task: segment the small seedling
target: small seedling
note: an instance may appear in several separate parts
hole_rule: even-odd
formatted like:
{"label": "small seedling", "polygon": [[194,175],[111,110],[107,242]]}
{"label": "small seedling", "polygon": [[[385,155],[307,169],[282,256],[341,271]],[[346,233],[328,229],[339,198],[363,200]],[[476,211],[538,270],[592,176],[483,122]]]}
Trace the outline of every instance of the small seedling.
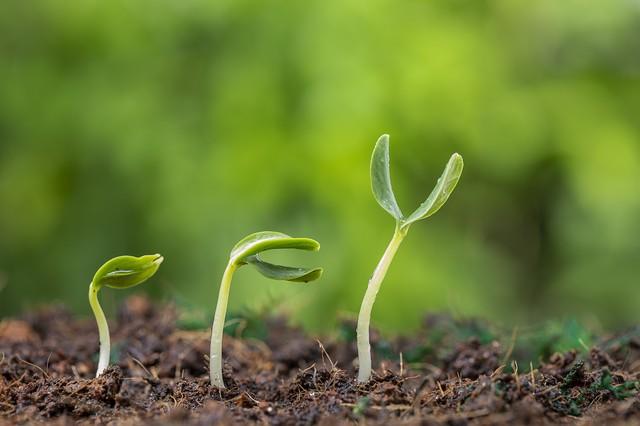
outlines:
{"label": "small seedling", "polygon": [[123,289],[135,286],[142,283],[155,274],[164,259],[160,254],[137,257],[131,256],[121,256],[113,258],[100,267],[93,278],[89,288],[89,302],[95,316],[98,325],[100,344],[100,354],[96,377],[100,376],[109,365],[110,351],[110,338],[107,320],[101,307],[98,300],[98,293],[103,286],[119,289]]}
{"label": "small seedling", "polygon": [[278,249],[296,249],[314,251],[319,250],[320,246],[317,241],[307,238],[294,238],[282,233],[268,231],[251,234],[237,243],[231,252],[229,261],[222,278],[212,329],[210,352],[210,376],[211,384],[219,388],[225,388],[222,373],[222,339],[231,282],[233,274],[239,267],[250,263],[263,275],[268,278],[293,282],[309,282],[318,279],[322,274],[322,268],[298,268],[276,265],[263,261],[258,255],[264,251]]}
{"label": "small seedling", "polygon": [[371,183],[374,197],[380,206],[395,218],[396,224],[394,235],[369,281],[362,303],[358,317],[357,332],[357,339],[359,366],[358,382],[367,382],[371,375],[371,358],[369,338],[369,328],[371,312],[378,291],[390,265],[402,241],[413,223],[426,218],[437,212],[445,203],[459,181],[463,168],[463,158],[455,152],[451,157],[431,194],[412,214],[406,217],[402,214],[394,195],[391,183],[389,161],[389,137],[385,134],[378,139],[372,155],[371,164]]}

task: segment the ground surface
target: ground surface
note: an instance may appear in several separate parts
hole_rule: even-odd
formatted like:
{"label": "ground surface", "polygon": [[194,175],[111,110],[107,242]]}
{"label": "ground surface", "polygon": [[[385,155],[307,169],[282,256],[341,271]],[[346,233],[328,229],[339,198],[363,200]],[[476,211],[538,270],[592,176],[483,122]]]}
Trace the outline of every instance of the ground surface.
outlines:
{"label": "ground surface", "polygon": [[633,331],[600,342],[588,351],[546,354],[544,362],[519,367],[511,361],[520,351],[518,334],[514,332],[510,341],[500,343],[482,327],[438,317],[425,321],[424,331],[410,339],[404,338],[388,343],[373,335],[377,372],[372,382],[359,386],[353,381],[355,352],[351,324],[345,324],[339,337],[315,339],[287,326],[283,320],[235,320],[224,343],[225,377],[228,389],[220,391],[208,385],[205,355],[208,351],[209,338],[207,330],[195,330],[170,306],[153,306],[146,298],[129,298],[112,324],[113,359],[119,360],[101,377],[93,380],[98,343],[96,326],[91,320],[78,320],[57,307],[0,322],[0,424],[47,422],[54,424],[240,424],[252,422],[281,425],[366,423],[372,424],[466,425],[513,424],[640,424],[639,374],[640,362],[640,342]]}

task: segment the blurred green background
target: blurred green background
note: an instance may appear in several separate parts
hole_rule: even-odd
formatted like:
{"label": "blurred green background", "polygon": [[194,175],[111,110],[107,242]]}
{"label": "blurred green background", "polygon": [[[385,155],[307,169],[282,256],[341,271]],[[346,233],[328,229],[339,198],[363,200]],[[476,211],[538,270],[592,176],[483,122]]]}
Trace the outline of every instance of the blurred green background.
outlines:
{"label": "blurred green background", "polygon": [[162,253],[167,259],[154,279],[130,292],[105,291],[102,297],[112,310],[121,298],[137,291],[176,301],[189,309],[214,311],[219,281],[231,247],[246,234],[259,230],[276,230],[321,241],[320,253],[277,253],[271,259],[326,267],[322,281],[305,286],[268,281],[248,268],[235,275],[230,309],[269,309],[286,312],[313,329],[329,329],[339,314],[356,313],[368,279],[393,232],[393,220],[374,202],[369,185],[369,156],[381,133],[391,134],[392,175],[401,207],[408,213],[428,195],[452,151],[460,152],[467,162],[461,183],[445,207],[434,217],[413,227],[390,270],[375,307],[373,322],[388,332],[418,327],[424,311],[445,311],[464,316],[481,315],[510,324],[577,315],[610,326],[638,321],[640,252],[640,3],[635,0],[538,0],[302,1],[10,1],[0,7],[0,317],[58,300],[89,316],[86,292],[93,273],[107,258],[122,254]]}

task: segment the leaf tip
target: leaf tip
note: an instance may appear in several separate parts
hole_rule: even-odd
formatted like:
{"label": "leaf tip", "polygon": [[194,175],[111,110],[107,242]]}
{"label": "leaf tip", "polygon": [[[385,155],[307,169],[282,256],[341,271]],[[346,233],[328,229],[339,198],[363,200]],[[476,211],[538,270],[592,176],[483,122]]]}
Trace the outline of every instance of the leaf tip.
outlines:
{"label": "leaf tip", "polygon": [[388,157],[389,145],[389,135],[387,134],[382,134],[378,139],[376,142],[374,149],[374,153],[373,157],[375,157],[375,153],[380,150],[382,149]]}
{"label": "leaf tip", "polygon": [[458,178],[461,174],[464,167],[464,161],[462,155],[456,152],[454,153],[453,153],[449,161],[450,165],[451,163],[455,169],[456,174]]}
{"label": "leaf tip", "polygon": [[315,268],[308,273],[308,274],[303,277],[303,282],[306,283],[318,280],[322,277],[324,271],[323,268],[318,267],[320,268]]}
{"label": "leaf tip", "polygon": [[398,205],[394,195],[391,183],[390,169],[389,138],[389,134],[383,134],[378,139],[375,145],[371,158],[370,174],[371,178],[371,186],[374,197],[380,206],[390,214],[397,220],[401,220],[403,215]]}
{"label": "leaf tip", "polygon": [[293,240],[300,242],[301,244],[298,248],[308,251],[319,251],[321,246],[319,242],[317,240],[310,238],[302,238],[298,237],[300,238],[290,238]]}

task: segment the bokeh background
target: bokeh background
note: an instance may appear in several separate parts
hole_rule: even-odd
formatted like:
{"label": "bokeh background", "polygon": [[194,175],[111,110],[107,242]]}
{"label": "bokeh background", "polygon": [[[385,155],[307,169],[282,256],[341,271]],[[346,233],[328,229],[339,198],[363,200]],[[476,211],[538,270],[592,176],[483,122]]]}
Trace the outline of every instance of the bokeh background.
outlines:
{"label": "bokeh background", "polygon": [[229,250],[243,235],[263,229],[316,238],[323,244],[320,253],[276,253],[270,259],[326,268],[322,281],[306,286],[268,281],[247,267],[235,275],[230,309],[283,311],[312,329],[330,329],[338,315],[356,314],[366,283],[393,232],[393,220],[374,202],[369,185],[369,155],[380,133],[391,134],[392,177],[401,208],[408,213],[428,195],[452,151],[463,153],[466,165],[462,180],[446,206],[435,216],[413,227],[391,268],[374,309],[374,323],[389,332],[415,329],[425,311],[446,311],[458,316],[484,316],[508,325],[571,316],[611,327],[640,320],[640,1],[634,0],[545,0],[275,1],[2,1],[0,19],[0,317],[58,300],[89,316],[86,292],[92,274],[107,258],[122,254],[162,253],[167,259],[154,279],[130,292],[104,291],[104,302],[112,311],[123,296],[144,291],[194,311],[212,312]]}

